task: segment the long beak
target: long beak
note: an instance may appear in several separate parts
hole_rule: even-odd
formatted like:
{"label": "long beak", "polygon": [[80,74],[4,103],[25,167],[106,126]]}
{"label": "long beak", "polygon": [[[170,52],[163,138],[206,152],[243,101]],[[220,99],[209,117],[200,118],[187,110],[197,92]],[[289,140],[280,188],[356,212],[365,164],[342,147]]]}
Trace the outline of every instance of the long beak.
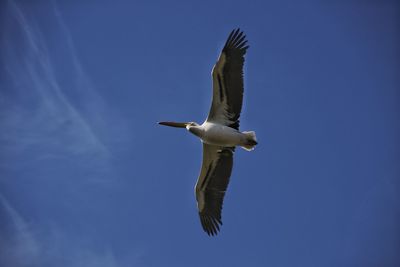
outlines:
{"label": "long beak", "polygon": [[186,126],[190,123],[184,122],[183,123],[177,122],[158,122],[158,124],[166,126],[174,127],[179,128],[186,128]]}

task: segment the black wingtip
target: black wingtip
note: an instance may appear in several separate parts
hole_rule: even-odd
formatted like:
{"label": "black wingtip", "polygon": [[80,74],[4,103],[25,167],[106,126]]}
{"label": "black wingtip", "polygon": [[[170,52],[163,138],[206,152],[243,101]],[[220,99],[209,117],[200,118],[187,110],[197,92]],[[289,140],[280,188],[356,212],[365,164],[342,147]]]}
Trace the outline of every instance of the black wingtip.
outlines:
{"label": "black wingtip", "polygon": [[224,46],[224,50],[226,51],[232,49],[237,49],[245,53],[246,51],[249,47],[250,46],[245,44],[247,44],[246,36],[242,30],[238,27],[238,28],[232,30],[229,35],[227,40]]}
{"label": "black wingtip", "polygon": [[222,225],[222,222],[220,218],[214,217],[209,215],[205,215],[199,214],[202,227],[205,233],[207,233],[208,236],[216,236],[219,232]]}

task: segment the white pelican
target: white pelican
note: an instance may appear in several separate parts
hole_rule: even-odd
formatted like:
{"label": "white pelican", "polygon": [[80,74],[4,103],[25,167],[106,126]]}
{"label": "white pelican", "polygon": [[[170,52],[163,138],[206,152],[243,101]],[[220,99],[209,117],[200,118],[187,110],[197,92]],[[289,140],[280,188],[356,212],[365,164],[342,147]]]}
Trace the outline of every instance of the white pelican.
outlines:
{"label": "white pelican", "polygon": [[236,29],[231,32],[212,71],[213,89],[213,97],[210,111],[207,119],[202,125],[192,122],[179,123],[177,122],[159,122],[159,124],[169,126],[181,128],[185,128],[190,132],[200,138],[203,144],[203,160],[200,174],[195,187],[196,200],[201,223],[204,230],[207,234],[212,236],[217,234],[222,224],[221,215],[223,200],[229,181],[232,169],[233,161],[233,156],[236,146],[240,146],[249,151],[254,149],[257,144],[255,132],[239,132],[239,119],[242,106],[243,92],[243,71],[244,57],[248,48],[246,37],[240,29]]}

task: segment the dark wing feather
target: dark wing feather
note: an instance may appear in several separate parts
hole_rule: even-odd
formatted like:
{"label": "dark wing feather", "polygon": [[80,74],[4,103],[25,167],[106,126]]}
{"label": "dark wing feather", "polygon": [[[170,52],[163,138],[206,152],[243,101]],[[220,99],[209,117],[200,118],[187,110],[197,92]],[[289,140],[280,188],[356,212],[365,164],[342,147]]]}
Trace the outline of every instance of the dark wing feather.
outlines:
{"label": "dark wing feather", "polygon": [[246,37],[240,29],[236,29],[231,32],[223,48],[219,58],[212,71],[213,85],[213,98],[211,107],[207,121],[213,121],[237,129],[239,128],[239,120],[242,107],[244,85],[243,80],[243,73],[244,57],[248,48]]}
{"label": "dark wing feather", "polygon": [[200,175],[196,185],[196,196],[200,219],[204,231],[209,235],[216,235],[220,229],[222,223],[221,216],[224,196],[228,185],[232,169],[234,148],[209,145],[203,143],[203,161]]}

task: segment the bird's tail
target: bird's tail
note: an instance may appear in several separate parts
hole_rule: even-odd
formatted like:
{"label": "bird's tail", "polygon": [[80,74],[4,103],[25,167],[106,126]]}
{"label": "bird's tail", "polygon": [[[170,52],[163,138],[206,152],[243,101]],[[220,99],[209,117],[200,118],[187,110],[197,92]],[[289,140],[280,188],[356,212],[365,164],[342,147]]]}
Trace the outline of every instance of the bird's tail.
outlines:
{"label": "bird's tail", "polygon": [[248,151],[250,151],[254,150],[254,148],[258,143],[257,144],[256,133],[253,131],[243,131],[245,132],[241,132],[246,136],[246,140],[244,144],[244,145],[240,146],[244,149]]}

